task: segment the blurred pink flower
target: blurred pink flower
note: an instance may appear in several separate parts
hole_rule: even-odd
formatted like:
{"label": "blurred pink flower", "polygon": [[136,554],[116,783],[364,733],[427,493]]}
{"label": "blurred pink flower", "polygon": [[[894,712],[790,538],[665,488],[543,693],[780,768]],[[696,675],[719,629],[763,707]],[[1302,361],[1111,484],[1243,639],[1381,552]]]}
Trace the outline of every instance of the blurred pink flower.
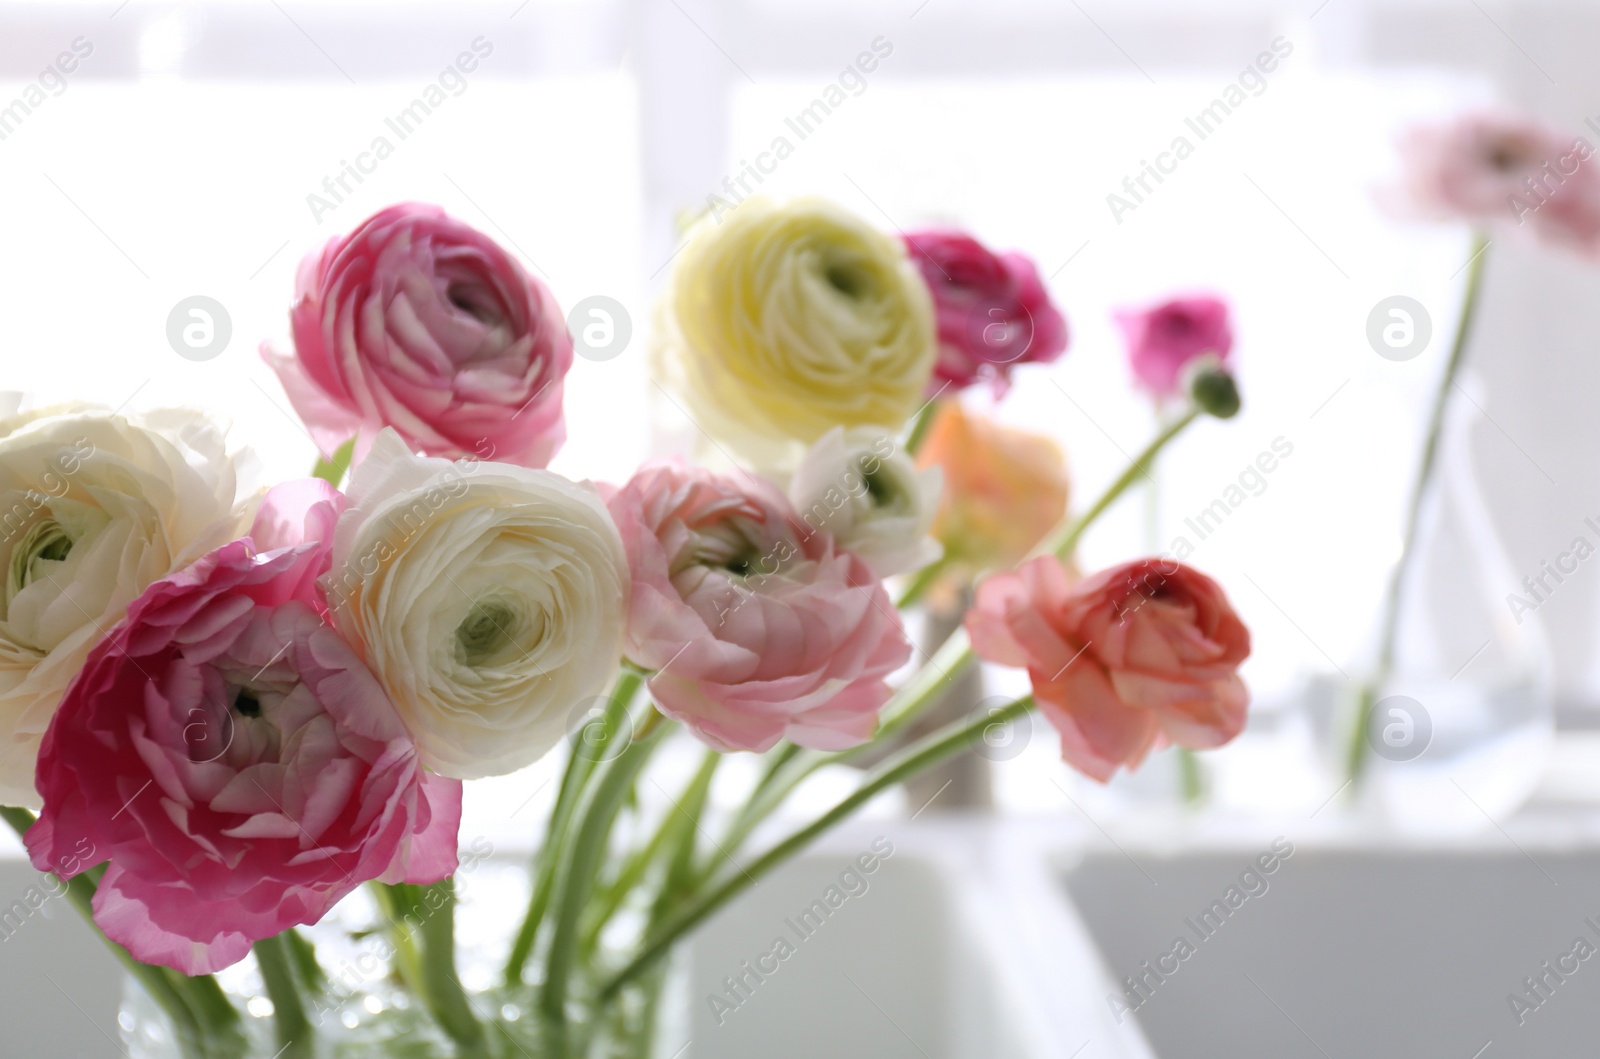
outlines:
{"label": "blurred pink flower", "polygon": [[1190,568],[1168,560],[1146,559],[1114,567],[1074,583],[1059,560],[1043,555],[1017,570],[982,581],[965,622],[976,652],[988,662],[1027,668],[1039,708],[1061,735],[1064,761],[1097,780],[1108,782],[1118,767],[1137,768],[1149,751],[1171,742],[1194,748],[1220,747],[1239,734],[1246,720],[1248,692],[1236,671],[1250,651],[1250,635],[1216,582]]}
{"label": "blurred pink flower", "polygon": [[947,383],[959,389],[989,379],[999,393],[1009,387],[1011,367],[1019,363],[1047,363],[1059,358],[1069,345],[1066,319],[1051,301],[1034,261],[1019,253],[995,254],[965,232],[948,229],[929,229],[904,235],[910,259],[918,267],[934,299],[940,349],[929,391],[939,391]]}
{"label": "blurred pink flower", "polygon": [[563,379],[572,364],[573,348],[560,307],[548,289],[491,239],[433,206],[411,203],[389,207],[305,258],[300,267],[292,312],[293,356],[264,343],[262,350],[320,449],[328,456],[355,434],[359,460],[380,428],[392,426],[415,452],[454,459],[468,456],[543,468],[564,442]]}
{"label": "blurred pink flower", "polygon": [[863,560],[801,523],[777,488],[755,477],[724,477],[676,463],[654,463],[643,468],[607,501],[623,539],[634,581],[625,655],[638,665],[657,671],[648,684],[662,712],[681,721],[714,748],[764,751],[784,737],[807,747],[834,750],[856,745],[870,738],[890,689],[884,679],[904,663],[912,650],[883,586]]}
{"label": "blurred pink flower", "polygon": [[1180,392],[1185,368],[1194,360],[1210,353],[1225,364],[1231,352],[1233,340],[1228,302],[1206,294],[1171,299],[1144,309],[1116,311],[1114,318],[1124,334],[1130,366],[1137,383],[1158,398],[1172,397]]}
{"label": "blurred pink flower", "polygon": [[1519,116],[1493,112],[1469,114],[1447,122],[1414,126],[1402,136],[1399,146],[1403,171],[1399,188],[1386,189],[1381,199],[1396,212],[1431,219],[1461,219],[1475,224],[1510,223],[1528,227],[1541,239],[1589,255],[1600,254],[1600,178],[1589,142],[1562,134]]}
{"label": "blurred pink flower", "polygon": [[34,865],[74,874],[109,859],[93,903],[95,923],[136,958],[193,974],[211,972],[243,958],[253,941],[320,918],[364,880],[434,882],[455,870],[461,784],[424,774],[408,736],[375,680],[318,613],[326,607],[314,579],[328,567],[331,531],[344,499],[322,481],[306,480],[283,484],[267,493],[250,537],[225,545],[146,590],[130,607],[125,621],[97,646],[63,700],[42,743],[36,779],[45,810],[25,838]]}

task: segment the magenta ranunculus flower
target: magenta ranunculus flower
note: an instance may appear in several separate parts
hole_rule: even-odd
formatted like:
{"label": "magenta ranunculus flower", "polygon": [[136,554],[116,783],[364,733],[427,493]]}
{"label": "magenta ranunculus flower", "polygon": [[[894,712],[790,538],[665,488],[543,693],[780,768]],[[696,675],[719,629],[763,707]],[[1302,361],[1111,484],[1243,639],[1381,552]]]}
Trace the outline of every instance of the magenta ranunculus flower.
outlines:
{"label": "magenta ranunculus flower", "polygon": [[1181,392],[1184,370],[1191,362],[1209,353],[1225,364],[1232,349],[1233,337],[1228,302],[1206,294],[1171,299],[1144,309],[1117,311],[1113,317],[1124,333],[1130,366],[1137,383],[1159,399],[1173,396]]}
{"label": "magenta ranunculus flower", "polygon": [[1539,238],[1589,256],[1600,256],[1600,161],[1588,141],[1555,131],[1521,116],[1497,112],[1470,113],[1446,122],[1413,126],[1399,142],[1403,170],[1399,187],[1385,189],[1383,198],[1396,212],[1432,219],[1458,219],[1474,223],[1526,226]]}
{"label": "magenta ranunculus flower", "polygon": [[381,428],[392,426],[415,452],[454,459],[468,456],[543,468],[566,439],[562,410],[563,380],[573,361],[573,346],[560,308],[550,291],[491,239],[433,206],[413,203],[393,206],[366,220],[351,234],[333,239],[301,262],[292,312],[293,356],[264,344],[261,351],[325,455],[356,435],[358,459]]}
{"label": "magenta ranunculus flower", "polygon": [[324,482],[305,480],[283,484],[267,493],[249,538],[228,543],[146,590],[93,652],[65,696],[43,740],[36,778],[45,809],[25,838],[32,862],[42,870],[59,868],[63,854],[93,850],[72,873],[109,860],[93,903],[95,923],[136,958],[194,974],[210,972],[243,958],[253,941],[320,918],[364,880],[435,882],[455,870],[461,784],[424,773],[412,743],[376,681],[322,617],[326,605],[314,579],[328,568],[331,531],[344,499]]}
{"label": "magenta ranunculus flower", "polygon": [[817,749],[842,749],[866,741],[876,729],[878,711],[891,694],[886,680],[912,652],[897,612],[866,562],[801,522],[779,490],[750,476],[726,477],[676,463],[646,464],[607,504],[620,529],[633,580],[625,653],[632,662],[656,671],[648,686],[662,712],[681,721],[715,749],[764,751],[783,738]]}
{"label": "magenta ranunculus flower", "polygon": [[996,254],[964,232],[947,229],[929,229],[904,235],[910,259],[918,267],[934,298],[940,351],[929,390],[936,391],[948,384],[962,389],[982,380],[990,380],[1000,393],[1009,386],[1011,367],[1021,363],[1044,363],[1056,360],[1068,346],[1068,328],[1064,316],[1052,303],[1034,261],[1019,253]]}

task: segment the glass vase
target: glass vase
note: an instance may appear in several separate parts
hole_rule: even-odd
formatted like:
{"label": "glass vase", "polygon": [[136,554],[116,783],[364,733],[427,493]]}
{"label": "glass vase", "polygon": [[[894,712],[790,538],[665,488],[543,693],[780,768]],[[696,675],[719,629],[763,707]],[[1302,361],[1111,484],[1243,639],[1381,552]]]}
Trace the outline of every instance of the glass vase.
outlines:
{"label": "glass vase", "polygon": [[[1498,538],[1472,458],[1470,440],[1482,419],[1481,402],[1456,395],[1443,418],[1436,476],[1420,507],[1413,555],[1400,574],[1391,664],[1381,664],[1381,644],[1375,641],[1365,683],[1347,688],[1343,740],[1346,767],[1360,804],[1400,826],[1437,831],[1484,828],[1514,812],[1531,795],[1542,775],[1554,737],[1552,671],[1545,634],[1526,581],[1514,571]],[[1532,573],[1553,588],[1559,583],[1542,569]]]}
{"label": "glass vase", "polygon": [[[273,1007],[253,956],[217,974],[218,984],[241,1016],[244,1043],[226,1045],[214,1059],[547,1059],[652,1059],[670,970],[642,974],[609,1005],[571,1018],[566,1045],[555,1048],[539,1015],[537,985],[505,986],[503,969],[510,940],[505,909],[521,909],[527,902],[528,874],[525,866],[491,860],[456,878],[456,971],[484,1033],[481,1046],[456,1042],[400,976],[395,946],[381,927],[378,906],[365,889],[352,894],[319,923],[299,930],[313,945],[327,982],[324,988],[306,990],[303,1003],[312,1030],[308,1040],[285,1041],[280,1037]],[[119,1022],[128,1059],[197,1059],[182,1048],[163,1012],[132,978],[127,979]],[[527,978],[538,979],[538,965],[530,962]]]}

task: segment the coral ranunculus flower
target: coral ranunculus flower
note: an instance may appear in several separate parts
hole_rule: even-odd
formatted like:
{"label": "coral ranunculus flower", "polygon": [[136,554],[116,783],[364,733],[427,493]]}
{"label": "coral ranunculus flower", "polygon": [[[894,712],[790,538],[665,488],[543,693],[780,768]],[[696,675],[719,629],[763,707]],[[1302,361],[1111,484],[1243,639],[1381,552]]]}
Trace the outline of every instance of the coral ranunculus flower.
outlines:
{"label": "coral ranunculus flower", "polygon": [[1169,560],[1147,559],[1119,565],[1074,583],[1059,559],[1041,555],[1014,572],[995,575],[980,584],[965,623],[978,656],[997,664],[1027,668],[1038,707],[1061,735],[1063,760],[1096,780],[1109,781],[1118,767],[1136,768],[1150,751],[1170,742],[1192,748],[1213,748],[1227,743],[1244,728],[1249,695],[1236,670],[1250,652],[1250,635],[1218,584],[1193,569]]}
{"label": "coral ranunculus flower", "polygon": [[943,469],[943,490],[932,533],[943,546],[946,559],[972,572],[1010,567],[1021,561],[1066,515],[1069,487],[1065,459],[1057,442],[1046,436],[1003,426],[990,419],[965,411],[957,401],[942,402],[934,422],[917,453],[917,466]]}
{"label": "coral ranunculus flower", "polygon": [[71,875],[109,860],[92,905],[96,924],[137,959],[196,975],[238,962],[254,941],[319,919],[365,880],[433,882],[455,870],[461,784],[424,773],[412,742],[378,683],[318,612],[326,607],[314,580],[329,564],[328,540],[342,499],[329,485],[307,479],[269,491],[249,538],[231,542],[150,587],[130,606],[126,620],[95,648],[55,715],[41,748],[36,782],[45,808],[25,840],[35,867]]}
{"label": "coral ranunculus flower", "polygon": [[646,466],[608,500],[626,548],[634,582],[627,636],[627,658],[656,672],[648,684],[662,712],[681,721],[715,749],[765,751],[783,738],[816,749],[837,750],[863,743],[876,730],[878,712],[892,692],[885,679],[909,659],[912,647],[879,579],[861,558],[838,547],[830,535],[804,526],[776,486],[749,476],[724,477],[671,462]]}

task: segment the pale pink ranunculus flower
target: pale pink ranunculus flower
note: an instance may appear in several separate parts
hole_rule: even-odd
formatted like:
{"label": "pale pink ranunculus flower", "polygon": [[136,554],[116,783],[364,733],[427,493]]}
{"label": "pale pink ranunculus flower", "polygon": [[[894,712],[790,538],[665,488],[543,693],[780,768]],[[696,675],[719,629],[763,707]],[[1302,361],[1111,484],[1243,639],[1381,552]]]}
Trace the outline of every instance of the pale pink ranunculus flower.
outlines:
{"label": "pale pink ranunculus flower", "polygon": [[1118,310],[1113,316],[1124,335],[1130,368],[1137,384],[1157,398],[1168,398],[1180,394],[1186,368],[1199,358],[1212,354],[1221,365],[1227,363],[1233,344],[1230,308],[1226,301],[1214,296],[1201,294],[1172,298],[1141,309]]}
{"label": "pale pink ranunculus flower", "polygon": [[911,262],[917,266],[933,297],[939,342],[939,354],[929,386],[931,393],[952,386],[960,390],[980,381],[990,381],[998,394],[1006,392],[1013,367],[1023,363],[1049,363],[1060,357],[1068,347],[1068,322],[1052,301],[1034,261],[1020,252],[996,253],[965,232],[945,227],[909,232],[903,236]]}
{"label": "pale pink ranunculus flower", "polygon": [[283,484],[267,493],[249,537],[224,545],[149,587],[129,608],[126,619],[92,651],[82,672],[69,688],[43,740],[36,777],[45,808],[25,840],[35,866],[71,875],[108,860],[92,906],[97,925],[138,959],[192,974],[211,972],[243,958],[253,941],[320,918],[365,880],[433,882],[455,870],[461,784],[425,773],[393,707],[355,654],[322,619],[326,605],[315,578],[328,568],[331,531],[343,499],[326,483],[308,479]]}
{"label": "pale pink ranunculus flower", "polygon": [[980,584],[965,623],[978,656],[993,663],[1027,668],[1039,709],[1060,733],[1064,761],[1101,782],[1109,781],[1118,767],[1136,768],[1150,751],[1171,742],[1191,748],[1216,748],[1237,736],[1245,724],[1249,693],[1236,671],[1250,651],[1250,634],[1215,581],[1170,559],[1145,559],[1116,566],[1074,583],[1059,559],[1041,555],[1014,572],[995,575]]}
{"label": "pale pink ranunculus flower", "polygon": [[543,468],[564,442],[563,380],[573,361],[573,345],[560,308],[550,290],[489,237],[431,205],[408,203],[389,207],[305,258],[300,266],[291,314],[293,353],[264,344],[261,349],[319,448],[328,456],[354,435],[359,459],[382,427],[393,427],[416,453],[453,459],[469,457]]}
{"label": "pale pink ranunculus flower", "polygon": [[1561,133],[1519,115],[1490,111],[1462,115],[1449,121],[1419,124],[1405,131],[1398,142],[1402,168],[1397,186],[1383,189],[1379,200],[1397,214],[1436,220],[1463,220],[1474,224],[1527,227],[1541,240],[1590,256],[1600,255],[1600,163],[1587,140]]}
{"label": "pale pink ranunculus flower", "polygon": [[865,742],[876,728],[878,711],[892,692],[885,679],[908,659],[912,647],[880,581],[861,558],[838,547],[829,534],[806,527],[774,485],[749,475],[722,476],[675,462],[648,464],[607,501],[621,533],[633,580],[625,655],[636,664],[655,671],[648,684],[659,708],[717,749],[764,751],[782,739],[818,749],[842,749]]}

